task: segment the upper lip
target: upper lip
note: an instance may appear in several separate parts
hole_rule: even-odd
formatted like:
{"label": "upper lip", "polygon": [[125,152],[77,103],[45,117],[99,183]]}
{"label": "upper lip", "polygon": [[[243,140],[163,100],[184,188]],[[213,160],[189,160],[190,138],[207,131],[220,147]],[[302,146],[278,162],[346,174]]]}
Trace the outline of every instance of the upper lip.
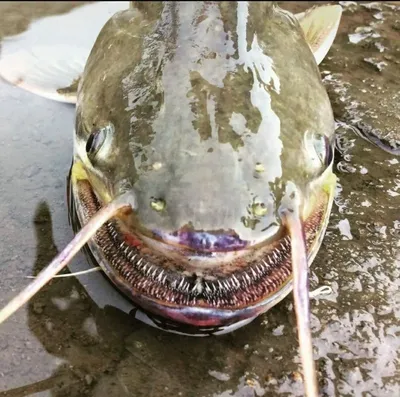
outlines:
{"label": "upper lip", "polygon": [[188,231],[182,230],[174,233],[166,233],[159,231],[153,231],[154,234],[167,244],[178,245],[194,251],[215,252],[224,252],[241,250],[249,245],[249,242],[241,239],[236,235],[232,233],[210,233],[202,231]]}

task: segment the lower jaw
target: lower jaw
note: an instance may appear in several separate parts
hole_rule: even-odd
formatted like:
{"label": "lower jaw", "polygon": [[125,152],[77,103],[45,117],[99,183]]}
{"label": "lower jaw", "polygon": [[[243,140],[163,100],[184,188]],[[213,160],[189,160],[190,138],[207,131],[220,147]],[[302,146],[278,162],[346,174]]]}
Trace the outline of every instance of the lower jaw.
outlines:
{"label": "lower jaw", "polygon": [[[153,324],[161,328],[197,328],[234,327],[235,324],[246,323],[268,310],[287,296],[292,291],[291,258],[290,241],[288,237],[277,241],[274,245],[286,244],[286,249],[279,252],[271,246],[265,248],[265,253],[257,250],[256,261],[248,263],[244,269],[223,275],[208,275],[203,281],[201,294],[196,289],[196,280],[182,277],[182,272],[171,272],[158,266],[150,266],[145,255],[142,255],[144,244],[138,238],[136,247],[126,245],[121,248],[121,237],[112,222],[107,222],[88,244],[91,253],[112,283],[152,319]],[[82,179],[69,183],[71,221],[76,233],[101,207],[87,179]],[[325,232],[332,203],[332,194],[323,192],[311,215],[304,221],[309,265],[311,264],[318,250]],[[272,255],[276,255],[284,253],[275,264],[270,265]],[[132,263],[132,256],[136,256],[135,264]]]}

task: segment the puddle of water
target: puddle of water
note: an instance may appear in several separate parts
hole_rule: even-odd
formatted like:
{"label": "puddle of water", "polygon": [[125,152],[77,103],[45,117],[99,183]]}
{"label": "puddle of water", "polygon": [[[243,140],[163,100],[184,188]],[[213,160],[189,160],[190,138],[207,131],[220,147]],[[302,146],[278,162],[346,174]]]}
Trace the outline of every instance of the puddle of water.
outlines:
{"label": "puddle of water", "polygon": [[[236,396],[303,395],[292,299],[288,298],[257,320],[234,333],[215,338],[191,338],[164,333],[133,320],[127,313],[130,307],[99,273],[73,278],[55,279],[33,298],[29,304],[0,326],[0,396],[122,396]],[[399,198],[389,192],[399,191],[400,173],[397,159],[358,136],[348,124],[338,121],[338,153],[335,164],[339,182],[332,215],[325,240],[312,268],[312,288],[328,284],[333,290],[331,295],[312,301],[312,326],[317,366],[323,395],[382,396],[400,396],[400,238]],[[4,304],[30,281],[24,277],[38,273],[72,237],[65,201],[65,180],[72,154],[73,107],[50,101],[0,83],[0,142],[3,149],[0,158],[1,177],[0,182],[0,218],[3,228],[0,250],[0,306]],[[72,271],[86,267],[84,255],[78,255],[71,267]],[[343,18],[358,18],[356,12]]]}

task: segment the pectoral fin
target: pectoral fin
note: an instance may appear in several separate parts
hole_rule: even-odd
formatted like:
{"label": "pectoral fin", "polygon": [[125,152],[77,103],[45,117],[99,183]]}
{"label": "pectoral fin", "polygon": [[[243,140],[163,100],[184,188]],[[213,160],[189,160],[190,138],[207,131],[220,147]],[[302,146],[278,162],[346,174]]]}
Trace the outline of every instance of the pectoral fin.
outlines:
{"label": "pectoral fin", "polygon": [[129,2],[123,1],[121,2],[98,2],[78,7],[65,14],[43,18],[33,22],[27,31],[15,36],[7,38],[2,42],[0,61],[0,76],[9,83],[46,98],[67,103],[76,103],[78,82],[84,70],[86,62],[95,41],[100,31],[109,18],[117,12],[129,8]]}
{"label": "pectoral fin", "polygon": [[72,104],[76,103],[77,89],[77,83],[85,65],[87,52],[77,47],[65,46],[51,47],[41,46],[35,47],[30,50],[21,49],[12,54],[0,59],[0,76],[11,84],[17,86],[37,95],[53,100]]}

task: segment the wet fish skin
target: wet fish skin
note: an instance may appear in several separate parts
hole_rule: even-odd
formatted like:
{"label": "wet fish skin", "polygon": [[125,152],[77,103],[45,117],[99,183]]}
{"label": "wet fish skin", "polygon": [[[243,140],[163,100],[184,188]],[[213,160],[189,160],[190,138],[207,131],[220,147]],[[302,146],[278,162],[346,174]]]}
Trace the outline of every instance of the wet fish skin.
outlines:
{"label": "wet fish skin", "polygon": [[[128,187],[133,187],[139,200],[138,220],[143,229],[172,233],[190,222],[198,230],[233,230],[246,241],[259,242],[267,238],[266,228],[280,222],[277,212],[285,183],[290,180],[300,186],[306,198],[311,182],[319,178],[328,165],[315,159],[313,139],[326,136],[331,147],[333,143],[334,121],[329,99],[322,84],[318,68],[297,20],[271,3],[221,2],[216,3],[167,2],[158,4],[142,3],[112,17],[100,33],[87,62],[78,94],[76,126],[76,154],[85,161],[84,146],[94,128],[113,125],[112,143],[101,158],[84,162],[90,174],[95,169],[97,177],[91,177],[97,192],[106,200],[119,194]],[[259,197],[268,207],[267,213],[253,230],[243,224],[243,218],[254,197]],[[163,197],[168,209],[160,215],[149,206],[152,197]],[[262,164],[265,171],[254,178],[256,164]],[[151,168],[156,162],[162,165],[160,169]],[[312,145],[305,145],[305,140],[310,140]]]}

